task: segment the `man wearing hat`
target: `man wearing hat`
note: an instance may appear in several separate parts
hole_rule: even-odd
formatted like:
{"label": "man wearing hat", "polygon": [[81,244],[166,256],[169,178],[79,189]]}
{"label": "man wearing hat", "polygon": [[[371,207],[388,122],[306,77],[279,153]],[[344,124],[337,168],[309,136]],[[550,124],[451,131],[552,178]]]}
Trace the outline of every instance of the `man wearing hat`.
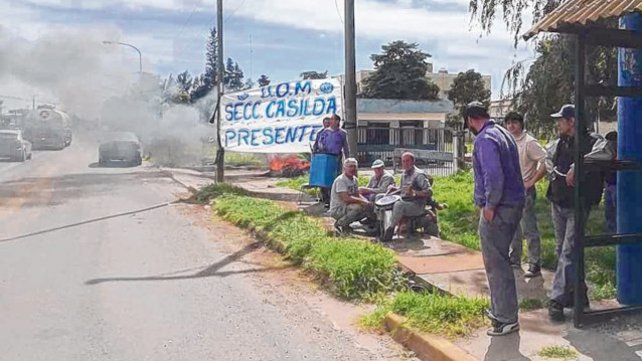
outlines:
{"label": "man wearing hat", "polygon": [[[557,245],[556,250],[558,260],[550,296],[549,309],[549,318],[554,321],[564,321],[563,307],[572,307],[574,298],[573,294],[574,284],[575,263],[573,257],[576,246],[574,200],[575,173],[574,171],[576,126],[575,107],[570,104],[562,106],[559,112],[550,116],[558,121],[559,138],[547,146],[547,155],[546,164],[550,177],[547,198],[551,203],[552,217]],[[587,220],[591,207],[598,204],[602,196],[603,178],[603,173],[592,173],[586,177],[586,191],[583,195],[584,216]],[[589,133],[585,128],[579,136],[584,137],[584,149],[579,150],[583,157],[590,152],[597,138]],[[589,303],[586,284],[582,282],[582,306],[588,307]]]}
{"label": "man wearing hat", "polygon": [[535,210],[536,192],[536,185],[546,174],[545,160],[546,156],[546,151],[535,138],[524,131],[524,120],[522,115],[516,112],[510,112],[505,116],[504,121],[506,128],[513,136],[518,147],[521,172],[526,193],[526,197],[522,219],[511,244],[510,253],[511,265],[515,268],[521,268],[522,248],[522,242],[525,235],[528,247],[528,261],[529,267],[523,277],[530,278],[541,275],[540,263],[541,243]]}
{"label": "man wearing hat", "polygon": [[385,166],[383,161],[377,158],[372,164],[371,168],[374,172],[374,174],[370,179],[366,187],[359,187],[359,192],[372,202],[374,202],[378,195],[385,194],[391,185],[395,185],[395,181],[393,176],[385,170]]}
{"label": "man wearing hat", "polygon": [[479,233],[484,264],[489,285],[491,300],[491,307],[487,314],[492,323],[492,328],[486,332],[490,336],[502,336],[519,330],[517,293],[514,274],[509,259],[509,248],[520,221],[525,200],[524,185],[520,169],[518,148],[513,137],[508,131],[491,120],[486,106],[479,102],[471,102],[465,109],[465,123],[472,133],[476,135],[474,142],[473,158],[474,180],[474,203],[481,211],[479,226]]}

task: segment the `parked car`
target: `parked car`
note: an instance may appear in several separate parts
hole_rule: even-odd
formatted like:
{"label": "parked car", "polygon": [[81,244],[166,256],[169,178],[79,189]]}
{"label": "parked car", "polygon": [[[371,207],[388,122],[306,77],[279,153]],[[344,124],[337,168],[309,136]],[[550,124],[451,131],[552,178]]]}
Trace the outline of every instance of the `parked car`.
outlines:
{"label": "parked car", "polygon": [[0,130],[0,158],[7,159],[14,161],[23,162],[32,157],[32,144],[24,139],[20,130]]}
{"label": "parked car", "polygon": [[137,166],[142,164],[142,153],[143,155],[142,145],[139,139],[135,134],[128,132],[115,132],[107,135],[101,143],[99,147],[99,165],[107,165],[116,162]]}

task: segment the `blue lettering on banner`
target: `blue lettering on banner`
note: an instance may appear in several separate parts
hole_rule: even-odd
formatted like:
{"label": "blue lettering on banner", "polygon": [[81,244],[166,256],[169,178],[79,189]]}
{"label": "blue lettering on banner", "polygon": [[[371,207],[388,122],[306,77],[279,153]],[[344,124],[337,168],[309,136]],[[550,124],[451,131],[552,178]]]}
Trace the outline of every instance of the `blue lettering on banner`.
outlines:
{"label": "blue lettering on banner", "polygon": [[229,121],[232,121],[233,119],[233,104],[227,104],[225,107],[226,117],[225,119]]}
{"label": "blue lettering on banner", "polygon": [[325,114],[336,114],[337,112],[337,108],[336,97],[332,96],[327,99],[327,103],[326,112]]}
{"label": "blue lettering on banner", "polygon": [[285,139],[285,143],[293,143],[295,142],[297,137],[296,138],[297,131],[300,129],[297,127],[289,127],[287,130]]}
{"label": "blue lettering on banner", "polygon": [[276,145],[277,144],[283,144],[284,142],[284,137],[282,140],[281,138],[286,129],[285,127],[274,128],[275,137],[274,135]]}
{"label": "blue lettering on banner", "polygon": [[304,125],[300,127],[301,131],[300,133],[301,133],[299,137],[298,142],[303,142],[304,137],[308,128],[311,126],[309,125]]}
{"label": "blue lettering on banner", "polygon": [[281,83],[276,86],[276,95],[278,98],[282,98],[288,96],[289,94],[290,88],[290,84],[288,83]]}
{"label": "blue lettering on banner", "polygon": [[248,129],[240,129],[236,132],[238,133],[237,137],[240,145],[241,140],[243,140],[245,144],[248,144],[248,138],[250,137],[250,133]]}
{"label": "blue lettering on banner", "polygon": [[294,95],[297,95],[301,93],[310,94],[311,94],[312,90],[312,86],[311,81],[307,81],[303,82],[297,82],[295,86],[295,91]]}
{"label": "blue lettering on banner", "polygon": [[321,125],[314,125],[310,134],[310,139],[309,137],[310,142],[314,142],[316,139],[317,134],[319,133],[319,130],[323,129],[323,126]]}
{"label": "blue lettering on banner", "polygon": [[297,100],[295,99],[291,99],[290,101],[289,99],[287,106],[288,106],[287,115],[289,117],[295,117],[297,114]]}
{"label": "blue lettering on banner", "polygon": [[266,145],[270,145],[274,143],[274,138],[272,134],[272,128],[267,128],[263,129],[263,136],[265,137],[263,140],[263,144]]}
{"label": "blue lettering on banner", "polygon": [[257,139],[260,133],[261,133],[261,129],[253,129],[251,132],[251,145],[255,147],[259,146],[258,139]]}
{"label": "blue lettering on banner", "polygon": [[273,97],[272,86],[268,86],[261,88],[261,98],[269,98]]}
{"label": "blue lettering on banner", "polygon": [[225,147],[229,146],[229,142],[234,139],[236,138],[236,133],[234,130],[228,129],[225,133]]}

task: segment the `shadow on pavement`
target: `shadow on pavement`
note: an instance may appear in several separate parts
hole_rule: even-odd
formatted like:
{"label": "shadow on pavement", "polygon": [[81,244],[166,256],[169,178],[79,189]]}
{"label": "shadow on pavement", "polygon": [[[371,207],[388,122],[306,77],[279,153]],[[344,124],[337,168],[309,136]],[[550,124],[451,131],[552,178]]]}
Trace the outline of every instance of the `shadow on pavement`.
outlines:
{"label": "shadow on pavement", "polygon": [[262,243],[258,241],[246,246],[236,252],[225,257],[221,260],[197,272],[191,274],[171,276],[163,275],[140,277],[119,277],[92,279],[85,282],[86,285],[94,285],[107,282],[142,281],[163,281],[180,280],[210,277],[225,277],[230,275],[239,274],[261,272],[276,270],[281,270],[291,268],[292,266],[269,267],[261,268],[256,268],[234,271],[219,272],[220,269],[239,260],[246,255],[255,251],[262,247]]}
{"label": "shadow on pavement", "polygon": [[578,352],[595,360],[641,361],[642,357],[642,326],[642,315],[622,317],[610,320],[601,325],[594,325],[581,329],[570,328],[566,337],[565,337]]}
{"label": "shadow on pavement", "polygon": [[484,361],[530,361],[531,359],[525,356],[519,351],[521,339],[519,332],[499,337],[492,337],[490,344],[485,356]]}
{"label": "shadow on pavement", "polygon": [[136,214],[168,206],[172,204],[180,202],[182,200],[176,200],[178,201],[164,203],[144,208],[112,215],[95,218],[83,221],[62,226],[39,231],[21,235],[8,238],[0,239],[0,243],[18,240],[34,236],[48,233],[79,226],[97,222],[115,218],[130,215]]}

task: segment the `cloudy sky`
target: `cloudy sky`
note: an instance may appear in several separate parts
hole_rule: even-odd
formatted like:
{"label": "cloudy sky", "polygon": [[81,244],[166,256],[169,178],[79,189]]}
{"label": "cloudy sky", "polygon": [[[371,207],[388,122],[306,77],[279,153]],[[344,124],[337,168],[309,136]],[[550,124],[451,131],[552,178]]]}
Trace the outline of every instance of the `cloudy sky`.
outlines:
{"label": "cloudy sky", "polygon": [[[142,51],[145,71],[158,73],[164,75],[188,70],[195,75],[204,69],[205,44],[209,28],[215,25],[216,0],[3,0],[0,3],[0,26],[7,32],[27,43],[36,41],[52,33],[60,34],[67,30],[82,34],[92,34],[92,40],[100,44],[99,37],[136,44]],[[225,0],[225,57],[231,57],[239,63],[246,75],[256,80],[263,73],[275,81],[295,80],[302,71],[310,70],[327,71],[331,74],[341,74],[343,66],[343,0]],[[433,55],[432,61],[436,70],[442,67],[453,73],[472,68],[493,76],[493,98],[498,97],[503,73],[514,60],[521,60],[531,56],[525,44],[514,50],[512,38],[502,26],[496,26],[491,35],[483,35],[479,28],[471,27],[467,6],[469,0],[356,0],[357,69],[372,69],[370,54],[378,52],[383,43],[399,39],[417,42],[423,50]],[[120,48],[116,61],[121,68],[134,72],[138,69],[137,57],[131,49]]]}

